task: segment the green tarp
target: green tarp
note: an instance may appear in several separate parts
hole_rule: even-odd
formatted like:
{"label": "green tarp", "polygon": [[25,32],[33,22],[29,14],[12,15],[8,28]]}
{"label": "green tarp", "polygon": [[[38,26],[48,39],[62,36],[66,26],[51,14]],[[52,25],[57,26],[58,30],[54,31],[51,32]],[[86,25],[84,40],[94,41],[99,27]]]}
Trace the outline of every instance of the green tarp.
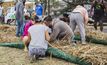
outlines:
{"label": "green tarp", "polygon": [[87,61],[83,59],[72,55],[67,54],[60,50],[55,48],[49,47],[47,51],[47,53],[52,54],[52,56],[56,57],[57,58],[65,60],[69,62],[74,63],[80,65],[93,65],[91,63],[87,62],[85,62]]}
{"label": "green tarp", "polygon": [[24,48],[24,44],[20,43],[22,44],[16,43],[0,43],[0,46],[3,47],[9,47],[14,48],[23,49]]}
{"label": "green tarp", "polygon": [[[97,44],[107,45],[107,40],[103,40],[94,38],[92,37],[86,36],[86,41],[89,42]],[[81,40],[81,37],[78,35],[76,35],[74,39],[75,40]]]}

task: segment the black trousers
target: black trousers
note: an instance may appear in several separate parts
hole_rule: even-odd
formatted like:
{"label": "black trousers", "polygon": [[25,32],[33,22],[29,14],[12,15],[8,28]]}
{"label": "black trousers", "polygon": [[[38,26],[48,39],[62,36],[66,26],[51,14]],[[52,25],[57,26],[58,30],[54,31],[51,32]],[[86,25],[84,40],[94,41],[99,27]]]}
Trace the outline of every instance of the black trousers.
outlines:
{"label": "black trousers", "polygon": [[104,15],[96,15],[96,13],[93,17],[94,21],[94,27],[97,31],[97,25],[98,27],[97,23],[99,23],[100,29],[100,31],[103,31],[103,19]]}

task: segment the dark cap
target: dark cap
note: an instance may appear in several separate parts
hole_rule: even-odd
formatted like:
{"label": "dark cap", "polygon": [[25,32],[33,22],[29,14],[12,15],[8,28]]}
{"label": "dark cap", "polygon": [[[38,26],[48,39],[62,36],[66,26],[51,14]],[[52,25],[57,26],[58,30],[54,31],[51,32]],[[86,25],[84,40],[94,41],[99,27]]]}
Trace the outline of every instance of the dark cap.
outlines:
{"label": "dark cap", "polygon": [[63,14],[64,17],[68,17],[70,15],[66,13]]}
{"label": "dark cap", "polygon": [[48,16],[44,18],[44,21],[52,21],[52,18],[49,14]]}
{"label": "dark cap", "polygon": [[35,15],[34,19],[36,23],[37,22],[41,22],[41,19],[37,16]]}

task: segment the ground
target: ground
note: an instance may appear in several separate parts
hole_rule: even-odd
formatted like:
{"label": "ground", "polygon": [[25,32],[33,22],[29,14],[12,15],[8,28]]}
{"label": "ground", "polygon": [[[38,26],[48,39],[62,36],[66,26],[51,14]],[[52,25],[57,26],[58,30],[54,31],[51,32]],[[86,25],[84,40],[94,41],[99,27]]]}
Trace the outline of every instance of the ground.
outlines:
{"label": "ground", "polygon": [[[61,44],[59,41],[59,44],[51,44],[56,48],[58,48],[66,53],[74,55],[80,57],[82,57],[88,61],[90,61],[94,64],[92,65],[107,65],[107,47],[106,45],[102,45],[98,44],[87,43],[87,45],[83,46],[85,45],[78,44],[75,46],[70,45],[72,44],[65,44],[65,41],[62,45],[62,41]],[[23,49],[10,48],[6,47],[0,47],[0,65],[75,65],[77,64],[70,63],[65,61],[61,59],[54,58],[50,56],[47,57],[43,60],[39,60],[34,63],[30,63],[28,55],[28,53],[23,51]],[[20,38],[15,37],[15,26],[8,26],[10,27],[9,30],[7,24],[6,26],[4,25],[0,25],[0,41],[1,43],[8,42],[15,42],[17,41],[18,43],[19,39]],[[106,26],[105,28],[104,26],[104,32],[107,32],[106,30],[107,30]],[[3,27],[4,26],[6,27]]]}
{"label": "ground", "polygon": [[[60,60],[55,58],[49,57],[51,56],[46,57],[46,59],[44,60],[40,60],[34,63],[30,63],[29,59],[28,52],[24,52],[24,50],[22,49],[11,48],[5,47],[0,47],[0,65],[75,65],[75,64],[67,62],[63,60]],[[15,36],[15,26],[5,25],[1,25],[0,23],[0,43],[4,43],[9,42],[7,43],[12,42],[18,42],[21,40]]]}
{"label": "ground", "polygon": [[0,47],[0,52],[1,50],[0,55],[0,65],[76,65],[65,61],[54,58],[48,56],[46,59],[42,60],[38,60],[38,61],[34,63],[30,63],[28,55],[28,53],[23,51],[23,50],[12,48]]}

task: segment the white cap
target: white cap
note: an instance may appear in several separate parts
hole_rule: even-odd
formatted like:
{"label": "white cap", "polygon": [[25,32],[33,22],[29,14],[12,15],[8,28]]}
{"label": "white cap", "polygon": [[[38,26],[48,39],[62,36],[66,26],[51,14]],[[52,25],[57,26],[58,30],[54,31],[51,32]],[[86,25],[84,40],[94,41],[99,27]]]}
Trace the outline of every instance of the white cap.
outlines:
{"label": "white cap", "polygon": [[25,14],[24,12],[24,16],[26,16],[30,17],[30,15],[27,11]]}

